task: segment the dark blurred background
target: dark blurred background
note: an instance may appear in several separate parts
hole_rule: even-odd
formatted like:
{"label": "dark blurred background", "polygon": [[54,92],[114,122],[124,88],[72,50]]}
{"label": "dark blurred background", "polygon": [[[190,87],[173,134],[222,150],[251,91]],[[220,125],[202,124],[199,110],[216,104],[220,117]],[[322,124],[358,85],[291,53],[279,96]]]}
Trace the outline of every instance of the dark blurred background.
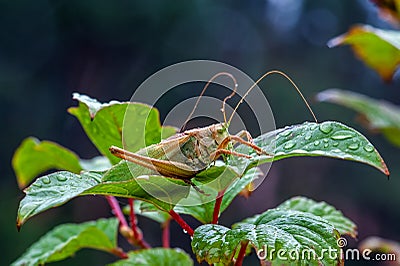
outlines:
{"label": "dark blurred background", "polygon": [[[218,60],[237,67],[255,79],[270,69],[280,69],[292,77],[310,101],[319,120],[338,120],[356,128],[368,136],[384,157],[391,171],[390,180],[374,168],[356,163],[323,158],[293,158],[274,163],[268,176],[249,199],[239,198],[222,216],[221,223],[227,225],[272,207],[295,195],[302,195],[329,202],[341,210],[358,224],[360,241],[371,234],[400,241],[400,178],[399,149],[393,147],[379,135],[372,135],[354,121],[354,112],[337,106],[312,102],[313,95],[322,90],[334,87],[360,92],[376,98],[383,98],[400,105],[399,79],[395,79],[391,84],[383,83],[377,75],[356,59],[348,47],[330,49],[325,45],[329,39],[344,32],[354,23],[366,23],[385,28],[390,27],[378,18],[376,9],[368,0],[349,1],[272,0],[256,1],[134,1],[130,0],[110,1],[93,0],[37,1],[12,1],[0,0],[0,110],[4,121],[1,132],[0,234],[0,264],[5,265],[16,259],[31,244],[48,230],[59,224],[67,222],[79,222],[111,215],[105,199],[98,197],[77,198],[62,207],[48,211],[28,221],[18,234],[15,225],[18,202],[24,196],[17,186],[11,166],[13,152],[25,137],[32,136],[57,142],[73,150],[83,158],[90,158],[97,155],[97,151],[84,134],[77,120],[66,112],[67,107],[77,104],[71,98],[72,92],[78,91],[103,101],[116,100],[129,100],[133,92],[145,79],[158,70],[177,62],[196,59]],[[311,118],[300,98],[283,78],[272,77],[259,85],[266,90],[278,127],[302,122]],[[83,250],[73,258],[56,265],[100,265],[113,261],[114,257],[97,251]],[[150,220],[140,219],[140,225],[147,240],[154,246],[161,246],[159,226]],[[172,246],[182,247],[190,252],[189,238],[173,223]],[[353,247],[356,241],[349,241]]]}

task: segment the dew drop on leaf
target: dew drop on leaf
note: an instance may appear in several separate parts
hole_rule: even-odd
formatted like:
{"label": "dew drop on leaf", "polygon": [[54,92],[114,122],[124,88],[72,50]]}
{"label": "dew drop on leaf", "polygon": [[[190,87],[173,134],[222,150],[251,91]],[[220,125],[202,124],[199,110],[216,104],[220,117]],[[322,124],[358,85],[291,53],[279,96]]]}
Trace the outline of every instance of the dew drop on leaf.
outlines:
{"label": "dew drop on leaf", "polygon": [[290,130],[287,130],[283,131],[281,134],[280,132],[280,136],[286,137],[290,135],[291,133],[291,131]]}
{"label": "dew drop on leaf", "polygon": [[305,136],[305,140],[310,140],[312,136],[312,134],[311,133],[307,133]]}
{"label": "dew drop on leaf", "polygon": [[368,144],[365,146],[364,145],[364,150],[368,152],[372,152],[374,149],[374,147],[372,145]]}
{"label": "dew drop on leaf", "polygon": [[330,133],[332,130],[333,129],[331,124],[326,122],[324,123],[322,123],[319,128],[321,132],[325,133],[326,134]]}
{"label": "dew drop on leaf", "polygon": [[356,143],[352,143],[354,144],[351,144],[347,147],[351,150],[357,150],[359,147],[360,146]]}
{"label": "dew drop on leaf", "polygon": [[353,135],[347,132],[339,131],[335,133],[331,136],[332,139],[337,140],[343,140],[348,139],[353,137]]}
{"label": "dew drop on leaf", "polygon": [[34,182],[32,186],[40,188],[42,187],[42,184],[38,182],[35,183]]}
{"label": "dew drop on leaf", "polygon": [[333,142],[332,146],[333,145],[335,147],[336,147],[340,144],[337,142]]}
{"label": "dew drop on leaf", "polygon": [[57,175],[57,180],[61,182],[63,182],[67,180],[67,177],[66,177],[62,175],[58,176]]}
{"label": "dew drop on leaf", "polygon": [[287,142],[284,146],[284,149],[289,149],[293,148],[296,144],[295,142],[291,141]]}
{"label": "dew drop on leaf", "polygon": [[324,144],[324,148],[326,148],[330,146],[328,145],[330,144],[326,143]]}
{"label": "dew drop on leaf", "polygon": [[317,140],[315,141],[314,142],[314,146],[318,146],[320,143],[321,142]]}
{"label": "dew drop on leaf", "polygon": [[312,131],[314,131],[317,127],[317,125],[316,124],[312,124],[309,129]]}
{"label": "dew drop on leaf", "polygon": [[45,176],[41,178],[42,183],[46,185],[51,183],[51,179],[50,181],[49,177]]}

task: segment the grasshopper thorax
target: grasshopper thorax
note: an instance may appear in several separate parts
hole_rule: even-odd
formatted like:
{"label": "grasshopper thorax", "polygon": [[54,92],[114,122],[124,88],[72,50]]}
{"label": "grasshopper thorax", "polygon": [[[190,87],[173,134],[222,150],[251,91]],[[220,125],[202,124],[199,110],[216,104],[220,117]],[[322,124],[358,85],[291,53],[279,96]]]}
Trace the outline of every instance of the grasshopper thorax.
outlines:
{"label": "grasshopper thorax", "polygon": [[[208,140],[212,140],[213,144],[215,144],[211,146],[217,146],[221,144],[228,136],[229,138],[228,125],[225,123],[220,123],[216,124],[213,124],[209,126],[206,127],[193,129],[185,131],[184,134],[195,136],[200,141],[207,139]],[[208,144],[203,143],[206,145]]]}

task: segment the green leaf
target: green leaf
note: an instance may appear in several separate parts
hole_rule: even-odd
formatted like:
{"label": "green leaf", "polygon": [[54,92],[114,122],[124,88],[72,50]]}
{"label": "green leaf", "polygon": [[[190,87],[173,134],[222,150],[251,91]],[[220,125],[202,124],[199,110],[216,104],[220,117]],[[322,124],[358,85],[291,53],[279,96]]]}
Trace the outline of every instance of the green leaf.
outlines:
{"label": "green leaf", "polygon": [[52,169],[67,170],[72,172],[79,173],[82,169],[77,155],[71,151],[53,142],[47,141],[40,141],[32,136],[24,140],[16,150],[12,160],[12,165],[16,175],[18,184],[20,188],[24,188],[39,174]]}
{"label": "green leaf", "polygon": [[348,32],[333,39],[328,42],[328,47],[333,47],[345,44],[351,45],[354,52],[366,65],[378,72],[378,73],[383,79],[387,81],[391,80],[400,62],[400,32],[391,30],[383,30],[367,25],[355,25]]}
{"label": "green leaf", "polygon": [[400,147],[400,107],[383,100],[377,100],[354,92],[336,89],[328,89],[317,94],[316,99],[321,102],[329,102],[338,104],[352,109],[361,114],[363,123],[367,128],[373,131],[381,131],[388,140],[393,144]]}
{"label": "green leaf", "polygon": [[272,157],[263,155],[259,156],[249,147],[241,145],[235,151],[252,155],[252,159],[249,160],[244,158],[232,157],[230,164],[238,167],[242,171],[246,168],[252,167],[258,164],[267,162],[280,160],[286,158],[300,156],[322,156],[359,162],[370,165],[378,169],[388,176],[389,171],[381,156],[371,143],[358,131],[338,122],[332,121],[325,121],[327,122],[317,123],[306,122],[302,124],[290,126],[264,134],[254,139],[255,144],[271,154],[275,155]]}
{"label": "green leaf", "polygon": [[[242,242],[248,241],[256,250],[261,252],[263,250],[266,255],[266,260],[282,265],[297,263],[305,265],[331,265],[340,263],[339,250],[337,243],[338,233],[329,222],[317,216],[310,213],[288,210],[271,209],[267,211],[258,217],[254,224],[246,223],[240,223],[235,229],[230,229],[220,225],[209,224],[198,227],[195,231],[192,243],[192,248],[199,262],[204,260],[208,263],[229,263]],[[301,253],[313,252],[318,256],[301,256]],[[278,250],[286,251],[283,256],[277,257]],[[332,250],[331,254],[326,253],[328,250]],[[292,255],[298,253],[298,257]]]}
{"label": "green leaf", "polygon": [[41,238],[29,248],[27,250],[23,255],[12,264],[14,266],[40,265],[51,262],[62,260],[73,255],[79,250],[83,248],[90,248],[104,251],[115,254],[119,252],[119,248],[117,246],[117,235],[118,221],[115,217],[110,219],[101,219],[97,221],[93,221],[80,224],[64,224],[56,227]]}
{"label": "green leaf", "polygon": [[[114,156],[109,152],[109,148],[113,145],[122,147],[122,134],[129,137],[124,138],[124,144],[130,151],[134,152],[150,144],[157,143],[161,140],[161,135],[166,138],[175,132],[173,128],[169,127],[162,129],[159,119],[159,114],[157,110],[145,104],[113,101],[109,103],[103,104],[85,95],[74,93],[73,98],[79,101],[79,106],[69,108],[68,111],[78,119],[89,138],[101,153],[105,156],[114,164],[121,160]],[[130,118],[124,120],[125,116]]]}
{"label": "green leaf", "polygon": [[337,231],[342,235],[348,235],[354,238],[357,237],[357,226],[349,219],[344,216],[341,212],[325,202],[317,202],[311,199],[303,197],[294,197],[284,202],[276,208],[280,209],[291,210],[306,212],[313,214],[327,220],[330,224],[334,226]]}
{"label": "green leaf", "polygon": [[[17,218],[17,226],[19,229],[26,220],[50,208],[59,206],[78,196],[89,195],[103,195],[121,197],[134,198],[149,202],[153,204],[158,208],[168,212],[175,206],[174,203],[187,196],[190,188],[187,184],[180,180],[158,176],[144,176],[140,178],[119,182],[100,182],[103,173],[95,172],[84,172],[80,175],[75,174],[65,171],[61,171],[38,178],[34,183],[24,190],[26,194],[20,203]],[[176,190],[176,184],[180,186]],[[153,192],[151,195],[148,191]]]}
{"label": "green leaf", "polygon": [[128,253],[129,259],[121,260],[109,265],[116,266],[130,265],[147,266],[188,266],[193,265],[193,262],[189,255],[182,250],[178,249],[154,248],[153,249],[141,250],[130,252]]}
{"label": "green leaf", "polygon": [[24,190],[26,196],[21,200],[18,211],[17,222],[17,227],[20,228],[25,221],[35,215],[49,209],[50,208],[59,206],[65,203],[71,199],[79,195],[89,188],[96,186],[100,182],[101,174],[97,173],[84,173],[79,175],[64,171],[61,171],[44,176],[36,179],[34,183]]}

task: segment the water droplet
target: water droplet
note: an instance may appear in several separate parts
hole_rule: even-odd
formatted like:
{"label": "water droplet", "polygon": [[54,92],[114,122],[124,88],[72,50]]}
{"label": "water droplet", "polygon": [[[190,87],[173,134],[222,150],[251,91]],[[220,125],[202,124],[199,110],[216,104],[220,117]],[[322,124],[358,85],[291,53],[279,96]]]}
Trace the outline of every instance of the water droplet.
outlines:
{"label": "water droplet", "polygon": [[316,140],[315,142],[314,140],[314,145],[317,146],[320,144],[320,141]]}
{"label": "water droplet", "polygon": [[291,141],[287,142],[284,146],[284,149],[289,149],[293,148],[296,144],[295,142]]}
{"label": "water droplet", "polygon": [[67,177],[63,175],[59,175],[58,177],[57,175],[57,180],[61,182],[63,182],[67,180]]}
{"label": "water droplet", "polygon": [[364,146],[364,150],[368,152],[372,152],[374,149],[374,147],[370,144],[366,144],[368,145]]}
{"label": "water droplet", "polygon": [[328,139],[323,139],[324,144],[325,143],[328,143]]}
{"label": "water droplet", "polygon": [[51,179],[50,181],[49,177],[45,176],[41,178],[42,183],[46,185],[51,183]]}
{"label": "water droplet", "polygon": [[335,147],[336,147],[340,144],[337,142],[333,142],[332,146],[333,145]]}
{"label": "water droplet", "polygon": [[287,130],[283,131],[281,134],[280,132],[280,136],[286,137],[290,135],[291,133],[291,131],[290,130]]}
{"label": "water droplet", "polygon": [[330,145],[327,143],[326,143],[324,144],[324,148],[326,148]]}
{"label": "water droplet", "polygon": [[357,143],[353,143],[351,144],[347,147],[351,150],[356,150],[360,147],[359,146]]}
{"label": "water droplet", "polygon": [[310,140],[312,136],[312,134],[308,132],[305,136],[305,140]]}
{"label": "water droplet", "polygon": [[39,182],[35,182],[35,184],[34,182],[32,186],[40,188],[42,187],[42,184]]}
{"label": "water droplet", "polygon": [[325,122],[321,124],[319,128],[321,132],[325,133],[326,134],[330,133],[332,130],[333,129],[331,124],[329,122]]}
{"label": "water droplet", "polygon": [[343,140],[348,139],[353,137],[354,136],[350,133],[345,131],[337,131],[339,132],[335,132],[331,137],[332,139],[337,140]]}

